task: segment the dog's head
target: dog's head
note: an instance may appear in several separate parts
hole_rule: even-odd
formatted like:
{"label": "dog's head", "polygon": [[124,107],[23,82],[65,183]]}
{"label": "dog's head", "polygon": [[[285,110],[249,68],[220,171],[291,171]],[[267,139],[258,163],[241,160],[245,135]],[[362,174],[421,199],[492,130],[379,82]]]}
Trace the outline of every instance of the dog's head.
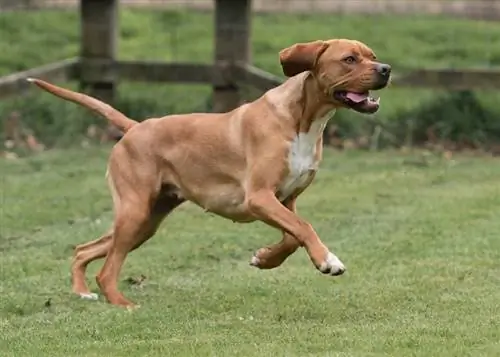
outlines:
{"label": "dog's head", "polygon": [[346,107],[362,113],[375,113],[379,108],[379,100],[370,96],[370,91],[385,88],[390,80],[391,67],[387,64],[378,62],[374,53],[368,46],[358,41],[343,39],[336,39],[325,41],[317,41],[306,43],[299,43],[280,51],[280,61],[285,75],[291,77],[306,71],[310,71],[317,81],[320,88],[326,95],[330,101],[339,107]]}

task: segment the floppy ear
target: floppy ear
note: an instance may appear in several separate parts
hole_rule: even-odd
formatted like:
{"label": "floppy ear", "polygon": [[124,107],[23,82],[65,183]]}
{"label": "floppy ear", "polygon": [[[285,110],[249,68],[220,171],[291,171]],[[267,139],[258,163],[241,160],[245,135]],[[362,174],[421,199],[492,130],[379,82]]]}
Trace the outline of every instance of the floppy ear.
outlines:
{"label": "floppy ear", "polygon": [[301,43],[295,44],[290,47],[284,49],[279,53],[280,61],[284,74],[288,77],[294,76],[302,72],[313,69],[320,55],[325,51],[328,45],[325,41],[314,41],[307,43]]}

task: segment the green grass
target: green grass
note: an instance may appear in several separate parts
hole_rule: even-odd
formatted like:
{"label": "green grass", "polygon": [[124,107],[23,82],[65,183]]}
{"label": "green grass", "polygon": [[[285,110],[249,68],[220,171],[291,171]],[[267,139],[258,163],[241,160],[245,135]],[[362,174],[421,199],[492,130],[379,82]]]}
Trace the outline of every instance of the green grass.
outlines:
{"label": "green grass", "polygon": [[[500,42],[500,25],[496,23],[436,17],[408,16],[378,16],[327,14],[304,15],[282,14],[261,14],[253,16],[252,33],[253,63],[275,74],[281,75],[277,54],[279,50],[296,42],[335,37],[355,38],[364,41],[374,49],[381,60],[391,63],[397,73],[409,68],[432,67],[480,67],[500,65],[500,47],[490,45]],[[211,62],[213,58],[213,16],[209,13],[182,11],[166,11],[123,8],[120,13],[120,25],[119,58],[174,61]],[[2,75],[78,55],[79,37],[78,11],[45,10],[37,12],[12,12],[0,15],[0,75]],[[76,134],[84,131],[87,125],[95,120],[83,115],[73,104],[66,104],[37,90],[26,97],[0,102],[0,116],[5,116],[13,110],[21,110],[25,123],[49,145],[73,142]],[[156,115],[197,110],[205,110],[210,87],[203,86],[151,85],[122,83],[119,93],[121,98],[115,105],[137,119]],[[415,109],[444,91],[390,88],[382,94],[383,106],[377,115],[380,120],[392,120],[393,116],[407,117],[402,111]],[[479,98],[495,108],[500,96],[498,92],[483,92]],[[361,116],[351,112],[347,120],[355,120]]]}
{"label": "green grass", "polygon": [[[277,54],[279,50],[293,43],[321,38],[343,37],[359,39],[373,47],[381,60],[391,63],[397,72],[408,68],[431,67],[479,67],[500,65],[500,47],[490,45],[500,42],[500,25],[495,23],[435,17],[409,16],[376,16],[327,14],[323,15],[262,14],[253,16],[252,33],[253,63],[275,74],[281,75]],[[187,11],[158,11],[124,8],[120,13],[119,58],[176,61],[211,62],[213,58],[213,14]],[[0,75],[78,55],[79,28],[77,11],[12,12],[0,15]],[[26,97],[0,102],[0,116],[6,116],[13,110],[20,110],[25,123],[48,145],[73,143],[75,136],[83,132],[90,122],[97,122],[72,104],[62,102],[37,90]],[[205,86],[159,85],[122,83],[119,92],[119,101],[114,105],[137,119],[171,113],[207,110],[206,105],[210,88]],[[444,91],[390,88],[382,94],[383,106],[377,115],[380,120],[406,119],[405,111],[415,109],[439,95]],[[479,99],[495,109],[500,93],[488,91],[480,93]],[[359,122],[360,116],[350,111],[346,121]]]}
{"label": "green grass", "polygon": [[[500,42],[500,25],[496,23],[437,17],[413,16],[377,16],[330,14],[303,15],[283,14],[261,14],[253,16],[252,33],[252,44],[255,64],[275,73],[280,73],[277,55],[279,50],[295,42],[340,37],[360,39],[372,47],[381,59],[393,64],[395,68],[448,67],[478,67],[500,65],[500,47],[491,45]],[[120,13],[119,59],[145,59],[205,62],[213,60],[213,16],[209,13],[131,9],[122,9]],[[2,37],[0,44],[0,74],[6,74],[16,70],[21,70],[69,57],[78,55],[79,27],[77,11],[47,11],[0,14],[0,30]]]}
{"label": "green grass", "polygon": [[[317,181],[299,198],[299,213],[312,223],[321,237],[347,265],[349,271],[340,278],[326,278],[315,271],[303,250],[299,251],[280,268],[272,271],[259,271],[247,265],[254,249],[279,240],[279,232],[258,223],[241,225],[209,215],[191,204],[183,205],[168,218],[156,236],[128,258],[121,279],[142,274],[148,277],[142,290],[121,283],[121,288],[128,297],[141,304],[141,308],[131,313],[100,302],[81,301],[70,293],[69,270],[71,246],[98,237],[111,223],[110,200],[104,179],[105,163],[109,148],[91,148],[49,152],[17,161],[0,161],[2,204],[0,250],[1,254],[0,353],[3,357],[42,356],[348,356],[489,356],[500,356],[500,323],[498,302],[500,298],[500,221],[498,215],[500,164],[493,158],[460,156],[449,162],[431,156],[424,166],[419,155],[388,152],[381,154],[327,151]],[[90,266],[90,280],[95,290],[93,276],[101,264],[96,263]],[[50,297],[51,307],[43,306]]]}

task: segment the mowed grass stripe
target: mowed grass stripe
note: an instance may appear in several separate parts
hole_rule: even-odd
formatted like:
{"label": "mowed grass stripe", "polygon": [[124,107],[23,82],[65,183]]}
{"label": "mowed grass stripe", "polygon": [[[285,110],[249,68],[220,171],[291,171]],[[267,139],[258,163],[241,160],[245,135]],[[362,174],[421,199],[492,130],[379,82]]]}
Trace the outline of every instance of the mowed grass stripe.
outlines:
{"label": "mowed grass stripe", "polygon": [[[247,265],[254,249],[280,239],[280,233],[261,224],[236,224],[208,214],[188,203],[167,219],[159,232],[151,241],[129,256],[121,278],[147,275],[146,284],[141,289],[121,282],[121,287],[129,297],[141,304],[141,308],[131,314],[102,302],[81,301],[70,294],[69,271],[71,246],[97,237],[111,225],[111,206],[104,175],[108,147],[85,150],[54,151],[33,158],[0,163],[0,171],[10,173],[2,186],[4,209],[10,213],[2,216],[0,332],[5,343],[0,348],[2,356],[29,356],[35,353],[50,356],[236,356],[495,356],[499,350],[498,302],[500,297],[499,241],[500,223],[496,216],[500,193],[498,189],[500,166],[495,159],[461,156],[450,162],[431,156],[424,165],[420,154],[339,152],[327,150],[318,178],[299,200],[299,212],[311,221],[322,238],[347,263],[348,273],[339,279],[330,279],[316,272],[303,251],[299,251],[280,268],[272,271],[259,271]],[[93,276],[100,267],[100,262],[90,266],[89,279],[94,289]],[[51,298],[51,307],[43,306]]]}

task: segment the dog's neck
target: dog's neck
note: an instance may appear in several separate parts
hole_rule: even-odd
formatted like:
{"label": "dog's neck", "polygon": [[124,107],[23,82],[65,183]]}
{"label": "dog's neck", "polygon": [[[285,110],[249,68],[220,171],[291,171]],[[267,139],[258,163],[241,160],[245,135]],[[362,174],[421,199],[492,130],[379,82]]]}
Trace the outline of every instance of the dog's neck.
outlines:
{"label": "dog's neck", "polygon": [[297,133],[307,133],[311,129],[313,122],[319,120],[323,121],[326,116],[330,117],[334,114],[335,106],[328,98],[325,93],[319,86],[316,80],[311,72],[303,72],[287,80],[279,86],[267,92],[265,97],[273,107],[278,115],[286,120],[292,121]]}

